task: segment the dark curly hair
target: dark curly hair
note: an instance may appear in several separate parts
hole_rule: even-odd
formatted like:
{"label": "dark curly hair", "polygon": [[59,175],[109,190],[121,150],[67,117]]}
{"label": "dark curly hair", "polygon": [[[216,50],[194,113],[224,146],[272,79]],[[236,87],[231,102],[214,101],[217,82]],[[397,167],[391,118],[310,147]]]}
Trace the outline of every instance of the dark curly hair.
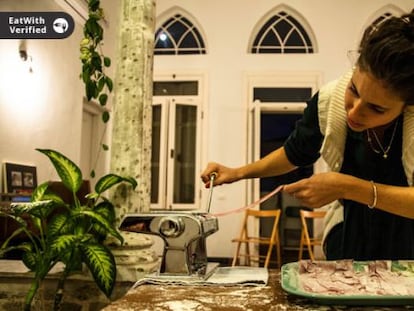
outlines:
{"label": "dark curly hair", "polygon": [[360,43],[359,50],[360,54],[358,59],[357,64],[362,71],[368,72],[394,92],[408,105],[414,105],[414,8],[411,13],[402,15],[401,17],[392,17],[386,20],[377,26],[369,27],[365,32]]}

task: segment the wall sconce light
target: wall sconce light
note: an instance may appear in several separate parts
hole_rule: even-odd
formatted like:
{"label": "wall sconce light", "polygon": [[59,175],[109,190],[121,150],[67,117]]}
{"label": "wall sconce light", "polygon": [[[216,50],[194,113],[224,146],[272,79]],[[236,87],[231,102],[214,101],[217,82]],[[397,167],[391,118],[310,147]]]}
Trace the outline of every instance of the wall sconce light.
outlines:
{"label": "wall sconce light", "polygon": [[19,55],[22,61],[27,62],[25,61],[29,61],[29,65],[28,63],[29,68],[29,72],[31,73],[33,72],[32,65],[32,58],[27,52],[27,47],[26,40],[21,40],[19,46]]}
{"label": "wall sconce light", "polygon": [[21,42],[20,40],[19,48],[19,52],[20,58],[24,61],[26,61],[28,57],[27,53],[27,49],[26,40],[22,40]]}

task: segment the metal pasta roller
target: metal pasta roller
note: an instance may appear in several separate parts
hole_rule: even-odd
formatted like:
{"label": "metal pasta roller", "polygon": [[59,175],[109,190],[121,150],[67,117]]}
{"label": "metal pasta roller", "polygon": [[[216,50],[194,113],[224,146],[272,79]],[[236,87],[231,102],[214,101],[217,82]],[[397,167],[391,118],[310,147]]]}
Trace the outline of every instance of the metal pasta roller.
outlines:
{"label": "metal pasta roller", "polygon": [[218,266],[218,263],[208,263],[207,259],[206,242],[206,238],[218,230],[218,221],[216,217],[206,212],[188,211],[162,211],[143,214],[127,214],[122,220],[120,226],[120,230],[134,232],[145,233],[160,236],[164,242],[163,258],[157,276],[160,277],[169,277],[204,279],[209,277]]}

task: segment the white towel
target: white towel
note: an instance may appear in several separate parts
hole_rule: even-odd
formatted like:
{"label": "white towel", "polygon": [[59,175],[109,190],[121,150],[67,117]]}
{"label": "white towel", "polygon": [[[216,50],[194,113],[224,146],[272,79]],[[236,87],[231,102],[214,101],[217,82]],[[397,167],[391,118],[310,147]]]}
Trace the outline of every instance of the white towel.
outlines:
{"label": "white towel", "polygon": [[211,276],[206,279],[188,278],[175,276],[168,278],[167,276],[149,275],[137,281],[132,288],[145,284],[170,285],[192,285],[221,286],[232,286],[236,285],[249,286],[266,286],[268,282],[268,272],[267,268],[257,267],[236,266],[238,267],[219,267],[213,272]]}

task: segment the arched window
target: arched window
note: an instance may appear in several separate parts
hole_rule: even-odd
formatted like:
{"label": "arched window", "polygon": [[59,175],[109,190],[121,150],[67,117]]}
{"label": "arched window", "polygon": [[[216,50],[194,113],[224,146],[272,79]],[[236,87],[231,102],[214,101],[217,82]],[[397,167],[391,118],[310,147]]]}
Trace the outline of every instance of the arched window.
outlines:
{"label": "arched window", "polygon": [[394,15],[388,12],[386,13],[385,13],[372,22],[372,23],[369,27],[370,31],[375,28],[377,27],[386,20],[392,17]]}
{"label": "arched window", "polygon": [[388,19],[394,16],[401,16],[405,12],[397,6],[390,4],[383,7],[374,13],[372,16],[364,29],[367,29],[368,32],[371,32],[371,30],[377,27],[382,23]]}
{"label": "arched window", "polygon": [[281,53],[279,54],[288,53],[314,53],[315,51],[313,41],[302,23],[287,10],[284,8],[281,10],[277,11],[277,13],[272,15],[267,19],[256,33],[249,49],[251,53]]}
{"label": "arched window", "polygon": [[206,50],[204,41],[199,31],[189,19],[180,14],[176,14],[170,18],[157,29],[155,36],[155,40],[154,55],[169,55],[192,54],[206,54]]}

